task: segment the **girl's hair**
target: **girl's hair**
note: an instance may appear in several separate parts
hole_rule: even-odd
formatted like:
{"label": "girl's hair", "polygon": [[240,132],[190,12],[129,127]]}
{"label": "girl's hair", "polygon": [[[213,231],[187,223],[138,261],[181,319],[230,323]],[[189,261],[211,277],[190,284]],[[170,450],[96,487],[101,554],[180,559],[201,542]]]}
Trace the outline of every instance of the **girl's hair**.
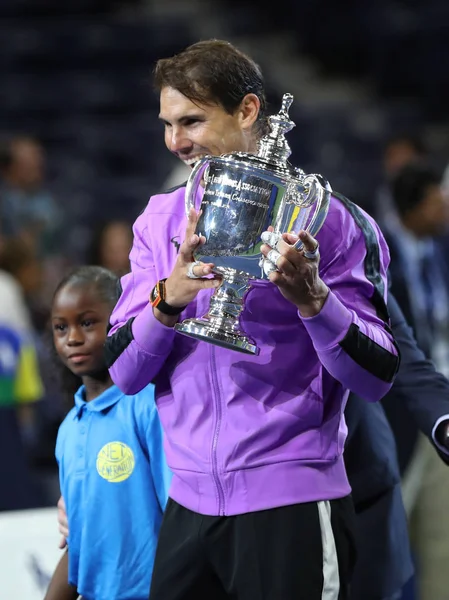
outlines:
{"label": "girl's hair", "polygon": [[[97,292],[99,300],[110,305],[111,313],[120,296],[120,282],[119,277],[109,270],[100,266],[82,266],[74,269],[67,274],[59,283],[54,292],[52,304],[53,304],[58,293],[67,286],[94,286]],[[73,405],[73,396],[82,383],[80,378],[71,372],[61,361],[57,353],[53,340],[53,332],[50,330],[52,353],[57,369],[56,373],[60,386],[62,390],[64,403],[69,410]]]}
{"label": "girl's hair", "polygon": [[115,305],[120,295],[119,284],[119,280],[118,276],[108,269],[100,266],[81,266],[70,271],[60,282],[56,288],[53,297],[53,303],[58,293],[65,287],[69,285],[75,286],[78,285],[92,285],[96,287],[100,300],[110,304],[112,309]]}

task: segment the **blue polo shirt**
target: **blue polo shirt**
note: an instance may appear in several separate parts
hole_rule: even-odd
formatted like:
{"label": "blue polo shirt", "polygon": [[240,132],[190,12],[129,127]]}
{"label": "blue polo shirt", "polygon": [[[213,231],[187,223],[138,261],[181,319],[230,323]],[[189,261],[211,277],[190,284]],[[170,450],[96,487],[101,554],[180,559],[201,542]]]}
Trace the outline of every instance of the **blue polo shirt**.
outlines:
{"label": "blue polo shirt", "polygon": [[126,396],[114,385],[90,403],[84,401],[85,390],[83,385],[75,395],[75,406],[68,414],[59,429],[56,446],[56,456],[59,466],[61,492],[65,500],[69,523],[69,582],[76,587],[85,600],[148,600],[149,591],[158,533],[167,499],[171,473],[166,464],[163,451],[162,432],[154,400],[154,388],[151,384],[134,396]]}

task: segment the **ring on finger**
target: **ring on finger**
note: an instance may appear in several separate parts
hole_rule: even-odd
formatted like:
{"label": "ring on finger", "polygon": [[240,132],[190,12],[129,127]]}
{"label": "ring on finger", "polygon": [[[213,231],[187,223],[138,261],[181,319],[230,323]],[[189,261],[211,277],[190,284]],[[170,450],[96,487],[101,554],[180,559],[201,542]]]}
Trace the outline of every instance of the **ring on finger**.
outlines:
{"label": "ring on finger", "polygon": [[269,251],[266,257],[270,262],[276,266],[277,266],[277,262],[281,256],[280,252],[274,249],[273,249]]}
{"label": "ring on finger", "polygon": [[278,243],[282,238],[283,237],[279,234],[274,232],[270,232],[266,231],[267,232],[263,232],[261,236],[262,242],[268,245],[273,248],[276,248]]}
{"label": "ring on finger", "polygon": [[319,250],[319,244],[317,243],[316,247],[311,251],[303,249],[303,254],[306,259],[312,260],[316,258],[318,258],[317,257]]}
{"label": "ring on finger", "polygon": [[187,277],[191,279],[197,279],[202,277],[197,275],[194,272],[195,267],[200,266],[202,262],[198,261],[195,261],[190,263],[187,269]]}
{"label": "ring on finger", "polygon": [[264,259],[262,265],[262,269],[264,274],[268,277],[272,272],[276,272],[278,271],[275,265],[270,261],[266,259]]}

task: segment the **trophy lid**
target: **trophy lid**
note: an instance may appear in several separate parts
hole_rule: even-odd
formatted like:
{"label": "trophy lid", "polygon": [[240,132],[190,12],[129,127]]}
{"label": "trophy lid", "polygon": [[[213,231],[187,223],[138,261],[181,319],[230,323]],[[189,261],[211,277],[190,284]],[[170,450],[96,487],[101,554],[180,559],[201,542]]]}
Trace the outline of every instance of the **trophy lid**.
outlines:
{"label": "trophy lid", "polygon": [[271,115],[268,119],[270,125],[271,131],[260,140],[257,156],[267,161],[274,163],[278,165],[286,162],[291,153],[290,147],[284,135],[295,127],[295,123],[289,118],[288,111],[293,101],[293,94],[287,93],[283,95],[281,110],[276,115]]}
{"label": "trophy lid", "polygon": [[222,155],[218,160],[231,165],[237,166],[237,164],[247,170],[257,171],[264,177],[263,173],[276,177],[286,178],[292,180],[304,175],[304,171],[292,165],[288,160],[291,153],[290,147],[285,137],[286,133],[295,127],[295,123],[289,118],[288,111],[293,101],[293,94],[287,93],[283,95],[281,110],[278,114],[272,115],[268,118],[270,126],[270,132],[260,140],[257,153],[253,154],[242,152],[238,152]]}

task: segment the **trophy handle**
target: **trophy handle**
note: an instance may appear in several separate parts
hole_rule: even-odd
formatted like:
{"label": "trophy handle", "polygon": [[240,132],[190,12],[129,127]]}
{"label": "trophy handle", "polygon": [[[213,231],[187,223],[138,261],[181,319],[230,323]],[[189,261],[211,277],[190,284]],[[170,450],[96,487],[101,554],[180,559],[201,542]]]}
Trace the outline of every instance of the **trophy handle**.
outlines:
{"label": "trophy handle", "polygon": [[[311,194],[317,196],[315,204],[315,209],[311,219],[307,227],[307,231],[313,236],[317,234],[321,228],[326,218],[328,211],[331,197],[332,189],[328,181],[318,174],[310,174],[305,177],[303,181],[304,186],[309,189],[309,196]],[[293,245],[297,249],[301,249],[303,243],[299,240]]]}
{"label": "trophy handle", "polygon": [[185,198],[185,208],[187,216],[188,216],[192,208],[198,209],[196,206],[196,195],[205,171],[211,161],[211,157],[204,157],[196,163],[190,175],[186,185]]}

